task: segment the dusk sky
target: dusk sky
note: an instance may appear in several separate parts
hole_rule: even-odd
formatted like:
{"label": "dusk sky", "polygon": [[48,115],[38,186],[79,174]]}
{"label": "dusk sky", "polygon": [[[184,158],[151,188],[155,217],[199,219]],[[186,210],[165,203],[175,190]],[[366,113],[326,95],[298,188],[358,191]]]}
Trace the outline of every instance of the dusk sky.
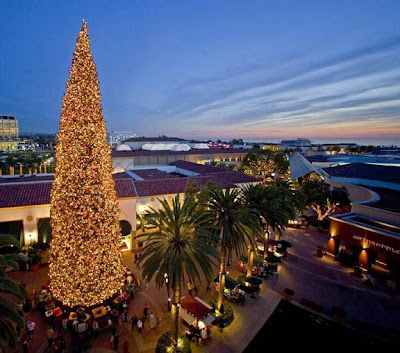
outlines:
{"label": "dusk sky", "polygon": [[165,135],[186,138],[243,138],[247,140],[279,141],[288,138],[307,137],[314,141],[358,142],[400,144],[400,1],[375,0],[341,1],[230,0],[154,1],[150,0],[132,1],[74,1],[0,0],[0,114],[13,115],[19,120],[21,132],[58,132],[61,104],[76,41],[83,17],[87,20],[94,59],[98,69],[103,108],[108,130],[128,130],[143,136]]}

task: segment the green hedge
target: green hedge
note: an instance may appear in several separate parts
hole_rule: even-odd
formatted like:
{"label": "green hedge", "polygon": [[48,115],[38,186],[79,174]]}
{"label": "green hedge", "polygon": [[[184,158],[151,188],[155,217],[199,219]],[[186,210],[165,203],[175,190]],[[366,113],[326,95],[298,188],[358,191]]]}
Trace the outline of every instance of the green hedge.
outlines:
{"label": "green hedge", "polygon": [[[230,304],[225,301],[223,303],[224,309],[224,313],[220,316],[214,320],[213,324],[217,326],[219,326],[221,322],[224,328],[229,325],[230,325],[234,318],[234,315],[233,310]],[[216,307],[216,301],[212,301],[214,302],[211,302],[211,305]]]}

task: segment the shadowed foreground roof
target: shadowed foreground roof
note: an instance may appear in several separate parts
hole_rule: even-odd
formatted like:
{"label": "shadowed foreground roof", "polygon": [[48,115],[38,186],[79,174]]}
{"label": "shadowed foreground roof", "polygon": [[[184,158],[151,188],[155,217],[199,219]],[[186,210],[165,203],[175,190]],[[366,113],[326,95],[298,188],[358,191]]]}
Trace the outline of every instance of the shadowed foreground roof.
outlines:
{"label": "shadowed foreground roof", "polygon": [[343,165],[327,168],[324,168],[324,171],[332,177],[364,179],[394,183],[400,183],[400,167],[392,166],[374,165],[370,164],[358,163],[353,163],[349,164]]}

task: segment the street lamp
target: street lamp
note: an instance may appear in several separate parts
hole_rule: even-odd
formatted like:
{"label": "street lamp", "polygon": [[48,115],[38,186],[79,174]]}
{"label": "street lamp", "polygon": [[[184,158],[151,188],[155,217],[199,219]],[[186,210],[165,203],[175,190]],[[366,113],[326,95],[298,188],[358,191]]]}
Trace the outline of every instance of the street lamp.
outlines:
{"label": "street lamp", "polygon": [[167,272],[166,274],[165,272],[164,277],[167,289],[168,300],[167,301],[167,310],[170,311],[171,309],[171,302],[170,293],[169,280]]}

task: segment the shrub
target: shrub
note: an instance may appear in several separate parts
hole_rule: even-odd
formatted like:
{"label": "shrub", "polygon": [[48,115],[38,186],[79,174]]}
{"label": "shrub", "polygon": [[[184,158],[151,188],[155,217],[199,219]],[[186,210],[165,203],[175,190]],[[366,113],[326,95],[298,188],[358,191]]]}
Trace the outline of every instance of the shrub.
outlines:
{"label": "shrub", "polygon": [[[167,349],[172,346],[171,345],[171,332],[166,332],[159,338],[155,351],[157,353],[166,353],[171,352]],[[178,342],[181,343],[181,346],[177,348],[177,352],[182,353],[191,353],[191,349],[189,340],[188,339],[185,335],[179,335]]]}

